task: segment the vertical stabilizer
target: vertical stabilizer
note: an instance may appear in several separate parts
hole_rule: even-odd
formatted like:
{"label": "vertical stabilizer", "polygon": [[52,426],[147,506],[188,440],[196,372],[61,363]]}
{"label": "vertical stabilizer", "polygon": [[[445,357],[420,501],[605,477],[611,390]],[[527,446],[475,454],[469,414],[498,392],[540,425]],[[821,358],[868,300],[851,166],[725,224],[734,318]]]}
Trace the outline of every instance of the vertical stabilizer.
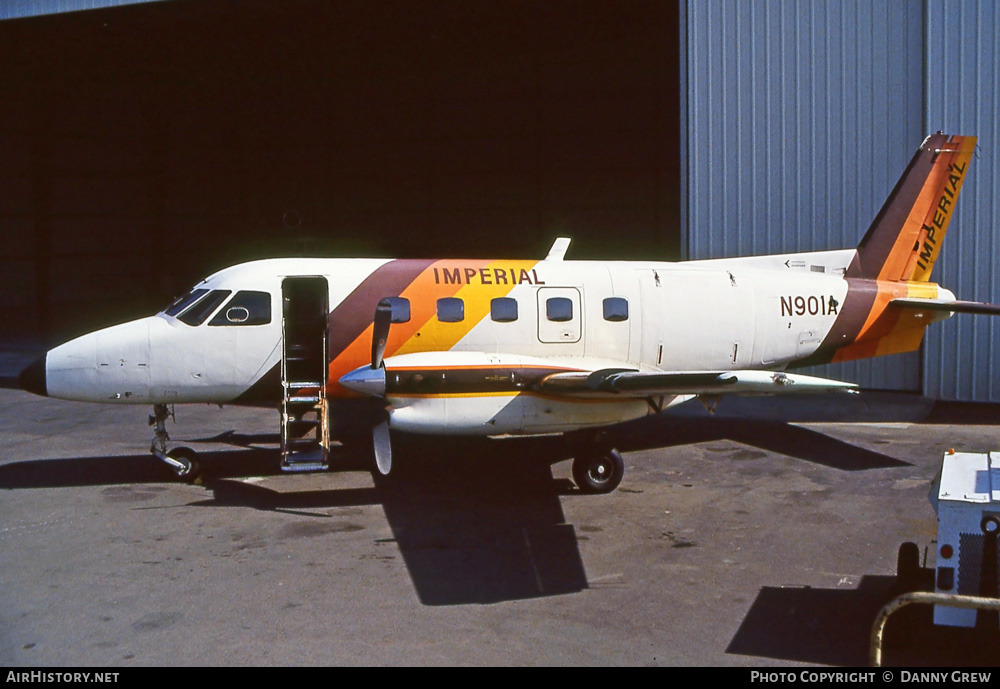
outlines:
{"label": "vertical stabilizer", "polygon": [[847,276],[892,281],[928,281],[939,252],[961,188],[967,174],[976,141],[975,137],[948,135],[939,132],[927,137],[919,148],[865,235],[858,247],[858,261],[851,266]]}

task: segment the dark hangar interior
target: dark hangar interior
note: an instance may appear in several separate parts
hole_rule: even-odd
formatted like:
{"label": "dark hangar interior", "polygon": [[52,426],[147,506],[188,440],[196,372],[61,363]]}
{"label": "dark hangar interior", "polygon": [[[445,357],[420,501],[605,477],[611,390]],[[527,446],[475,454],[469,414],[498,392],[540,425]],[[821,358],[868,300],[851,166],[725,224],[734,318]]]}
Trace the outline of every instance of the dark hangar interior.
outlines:
{"label": "dark hangar interior", "polygon": [[532,2],[527,0],[410,2],[171,0],[0,22],[0,89],[0,336],[32,337],[50,344],[102,325],[156,311],[203,276],[229,264],[270,256],[542,257],[555,236],[573,237],[572,258],[680,258],[680,71],[677,2]]}

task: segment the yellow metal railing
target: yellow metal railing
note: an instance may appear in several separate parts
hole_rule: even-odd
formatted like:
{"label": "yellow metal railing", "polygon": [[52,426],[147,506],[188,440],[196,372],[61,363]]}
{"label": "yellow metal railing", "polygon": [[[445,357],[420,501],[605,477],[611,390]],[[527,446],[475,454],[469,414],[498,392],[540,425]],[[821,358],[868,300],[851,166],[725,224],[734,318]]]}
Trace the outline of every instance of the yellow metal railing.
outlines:
{"label": "yellow metal railing", "polygon": [[882,645],[884,628],[890,615],[909,604],[936,604],[959,608],[1000,611],[1000,599],[961,595],[930,592],[912,592],[898,596],[885,605],[878,614],[872,628],[869,657],[871,666],[880,668],[882,660]]}

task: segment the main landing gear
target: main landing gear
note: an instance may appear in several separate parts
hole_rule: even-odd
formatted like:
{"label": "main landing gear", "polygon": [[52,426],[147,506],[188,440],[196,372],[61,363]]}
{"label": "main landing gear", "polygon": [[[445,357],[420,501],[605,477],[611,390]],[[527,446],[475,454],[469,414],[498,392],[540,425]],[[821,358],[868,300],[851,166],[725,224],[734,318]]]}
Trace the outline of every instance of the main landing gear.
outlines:
{"label": "main landing gear", "polygon": [[574,480],[581,492],[595,494],[610,493],[618,487],[624,475],[624,462],[618,450],[610,446],[602,437],[587,443],[580,443],[577,453],[572,465],[572,472]]}
{"label": "main landing gear", "polygon": [[178,478],[189,483],[193,482],[200,474],[200,466],[197,460],[197,453],[190,448],[180,446],[167,452],[167,443],[169,439],[165,423],[168,418],[173,416],[173,412],[164,404],[156,404],[153,408],[153,413],[149,417],[149,425],[154,427],[154,437],[151,444],[150,452],[173,469]]}

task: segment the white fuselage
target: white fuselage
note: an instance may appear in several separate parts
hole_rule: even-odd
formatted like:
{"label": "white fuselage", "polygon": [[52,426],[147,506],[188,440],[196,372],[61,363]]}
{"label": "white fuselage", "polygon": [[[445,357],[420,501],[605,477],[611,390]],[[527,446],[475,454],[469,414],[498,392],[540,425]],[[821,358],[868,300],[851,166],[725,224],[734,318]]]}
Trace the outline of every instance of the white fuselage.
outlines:
{"label": "white fuselage", "polygon": [[[640,371],[779,370],[814,353],[829,333],[849,292],[842,273],[856,252],[850,251],[683,263],[570,261],[439,261],[413,266],[411,262],[376,259],[270,259],[233,266],[209,277],[195,289],[228,291],[215,307],[195,326],[166,312],[84,335],[50,351],[45,361],[47,394],[67,399],[130,404],[236,403],[280,366],[282,355],[282,281],[292,275],[326,278],[329,288],[329,322],[330,344],[327,396],[347,400],[357,396],[336,383],[342,375],[369,362],[371,329],[345,323],[370,323],[373,303],[385,295],[408,298],[412,315],[407,323],[392,326],[385,367],[421,367],[429,362],[461,367],[544,365],[573,371],[626,366]],[[393,427],[411,431],[494,434],[557,431],[630,419],[649,412],[645,400],[568,400],[509,390],[502,393],[390,394]],[[268,294],[270,313],[266,323],[252,324],[227,300],[246,291]],[[462,320],[441,320],[438,299],[460,300]],[[516,318],[496,319],[492,309],[496,298],[516,302]],[[399,285],[379,292],[381,275]],[[549,312],[552,303],[566,310]]]}

